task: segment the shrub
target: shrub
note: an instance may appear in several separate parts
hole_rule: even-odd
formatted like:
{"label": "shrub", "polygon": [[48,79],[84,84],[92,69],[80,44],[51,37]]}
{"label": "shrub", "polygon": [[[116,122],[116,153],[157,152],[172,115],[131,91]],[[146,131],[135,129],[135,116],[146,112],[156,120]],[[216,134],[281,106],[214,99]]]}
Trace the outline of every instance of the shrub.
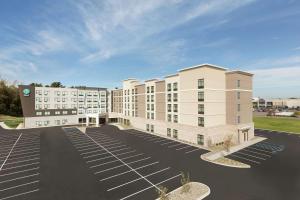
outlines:
{"label": "shrub", "polygon": [[157,197],[161,200],[168,200],[169,199],[167,193],[168,189],[167,188],[162,186],[158,186],[159,188],[158,190],[157,188],[157,192],[159,197]]}
{"label": "shrub", "polygon": [[181,193],[188,193],[190,190],[190,183],[189,185],[190,181],[190,177],[189,173],[186,173],[186,174],[183,172],[181,172],[181,180],[182,188]]}

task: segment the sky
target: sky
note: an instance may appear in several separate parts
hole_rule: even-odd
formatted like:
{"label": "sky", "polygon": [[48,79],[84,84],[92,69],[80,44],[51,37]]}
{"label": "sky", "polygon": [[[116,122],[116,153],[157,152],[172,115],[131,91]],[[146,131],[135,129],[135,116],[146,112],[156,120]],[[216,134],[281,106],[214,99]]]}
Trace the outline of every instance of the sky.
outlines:
{"label": "sky", "polygon": [[162,78],[167,75],[176,73],[179,69],[204,63],[208,63],[228,68],[232,70],[242,70],[254,73],[254,84],[253,95],[266,98],[287,97],[300,97],[300,1],[293,0],[164,0],[27,0],[0,0],[0,78],[12,81],[16,80],[24,84],[35,82],[47,84],[57,80],[67,86],[82,85],[112,88],[121,86],[121,81],[128,78],[135,78],[143,80],[154,78]]}

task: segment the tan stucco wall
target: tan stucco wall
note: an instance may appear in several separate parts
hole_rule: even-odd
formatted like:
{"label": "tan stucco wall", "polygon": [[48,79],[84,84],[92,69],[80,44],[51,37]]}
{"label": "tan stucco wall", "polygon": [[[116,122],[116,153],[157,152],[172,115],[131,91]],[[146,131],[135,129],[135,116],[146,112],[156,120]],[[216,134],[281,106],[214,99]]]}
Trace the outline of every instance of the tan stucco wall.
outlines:
{"label": "tan stucco wall", "polygon": [[155,112],[156,120],[165,120],[165,115],[166,115],[165,111],[166,107],[165,94],[165,81],[158,81],[160,82],[156,82],[155,87],[156,87],[155,104],[156,109]]}
{"label": "tan stucco wall", "polygon": [[137,90],[137,113],[138,117],[145,118],[145,85],[138,85],[136,86]]}

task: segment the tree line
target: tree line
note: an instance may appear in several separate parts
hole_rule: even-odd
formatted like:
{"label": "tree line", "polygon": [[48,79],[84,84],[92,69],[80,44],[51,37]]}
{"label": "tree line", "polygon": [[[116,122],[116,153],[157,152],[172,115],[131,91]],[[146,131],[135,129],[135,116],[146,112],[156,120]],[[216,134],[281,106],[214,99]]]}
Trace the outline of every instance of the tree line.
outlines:
{"label": "tree line", "polygon": [[[22,116],[22,109],[21,104],[18,87],[17,82],[13,82],[12,84],[9,83],[5,80],[1,79],[0,82],[0,114],[2,114],[14,116]],[[49,85],[45,85],[45,87],[64,87],[61,82],[53,82]],[[32,83],[29,85],[32,85],[37,87],[41,87],[44,85],[40,83]]]}

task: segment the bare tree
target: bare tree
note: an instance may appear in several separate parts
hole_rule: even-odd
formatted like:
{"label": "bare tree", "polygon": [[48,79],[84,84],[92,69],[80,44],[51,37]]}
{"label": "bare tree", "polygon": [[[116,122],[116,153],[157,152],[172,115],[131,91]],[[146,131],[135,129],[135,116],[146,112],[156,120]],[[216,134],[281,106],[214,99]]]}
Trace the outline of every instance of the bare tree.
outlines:
{"label": "bare tree", "polygon": [[181,193],[188,193],[190,190],[190,183],[189,185],[190,181],[190,176],[188,172],[186,174],[183,172],[181,172],[181,182],[182,186]]}
{"label": "bare tree", "polygon": [[157,189],[157,192],[160,200],[169,200],[167,193],[168,189],[166,187],[162,186],[158,186],[159,189]]}
{"label": "bare tree", "polygon": [[232,147],[233,143],[232,141],[233,137],[232,133],[231,135],[227,135],[227,137],[224,142],[224,147],[227,152],[229,152],[231,147]]}

